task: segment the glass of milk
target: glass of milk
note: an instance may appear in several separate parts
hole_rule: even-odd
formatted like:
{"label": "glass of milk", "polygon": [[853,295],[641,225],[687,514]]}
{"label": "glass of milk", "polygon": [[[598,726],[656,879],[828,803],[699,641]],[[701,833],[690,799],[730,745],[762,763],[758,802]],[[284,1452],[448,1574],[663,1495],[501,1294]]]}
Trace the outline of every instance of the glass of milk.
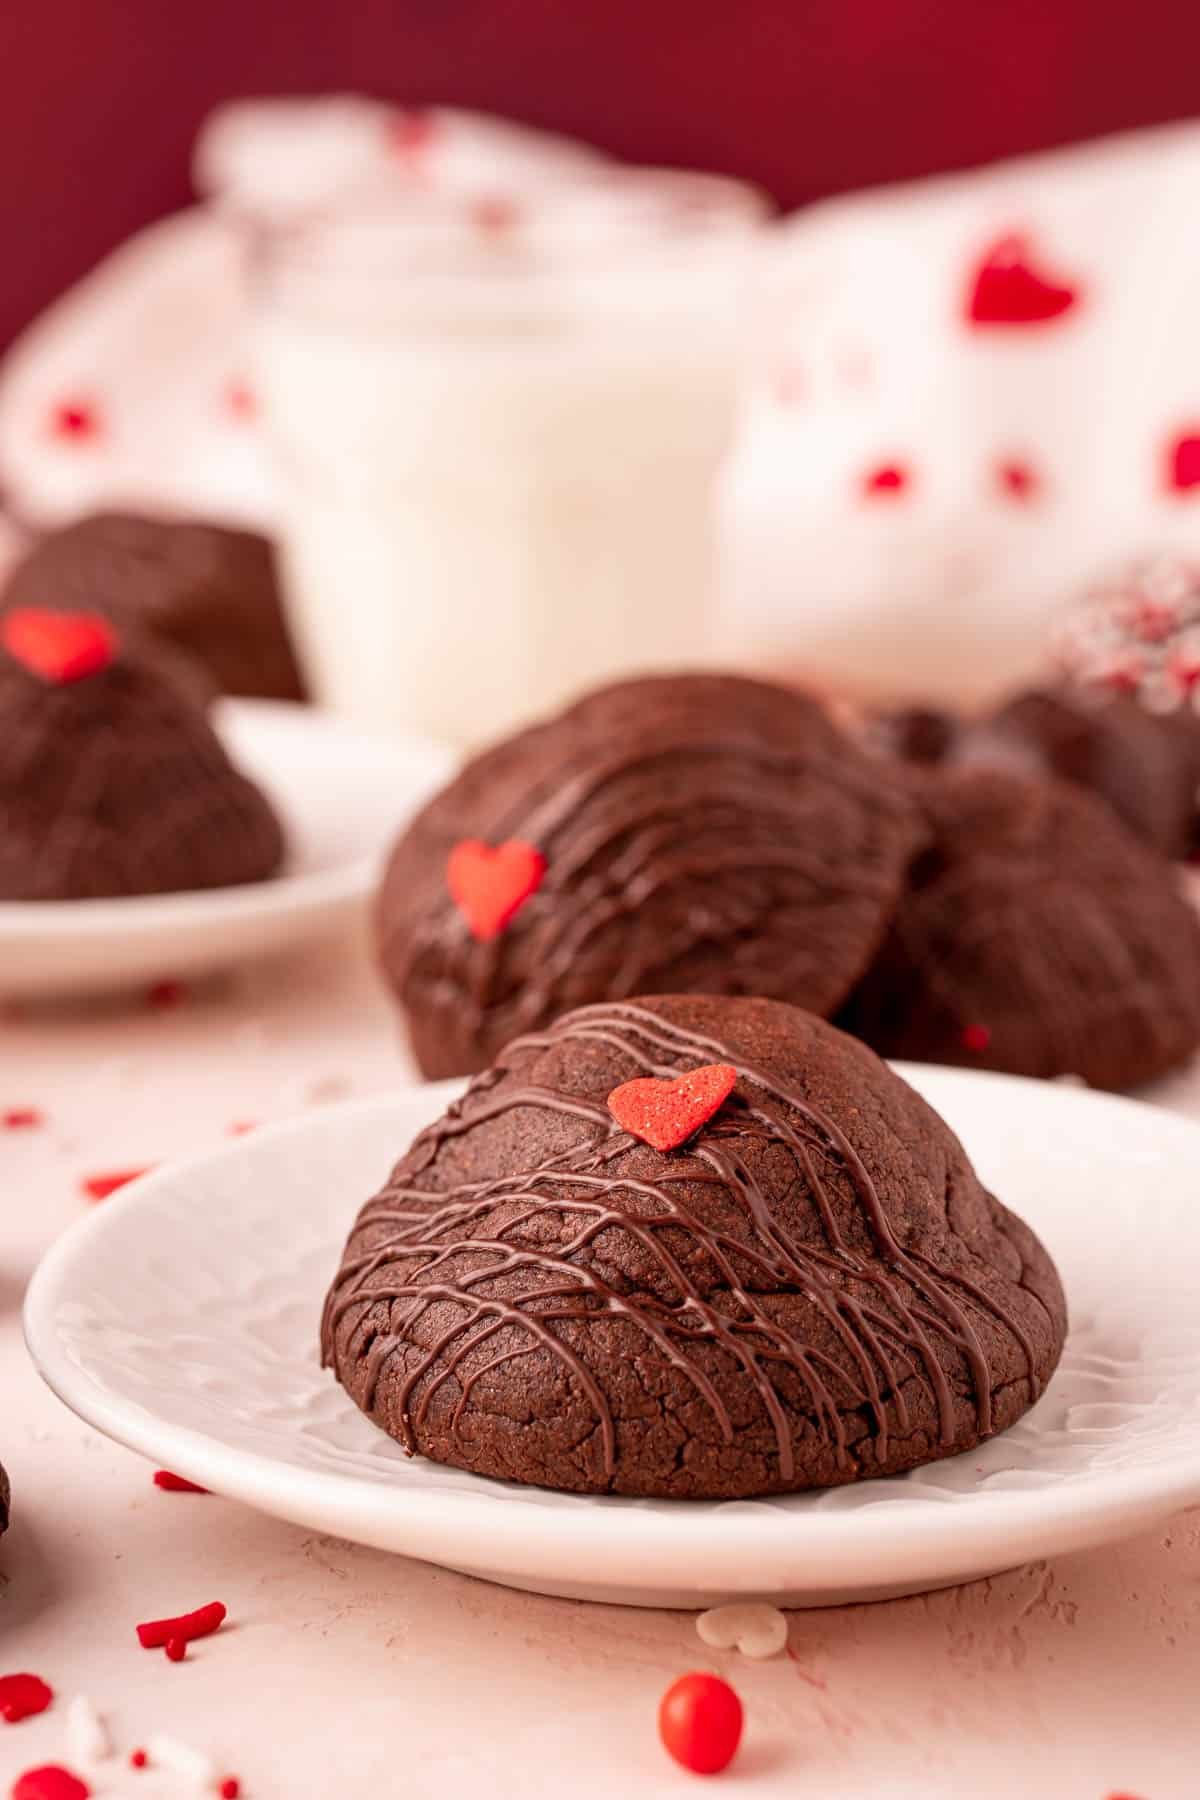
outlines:
{"label": "glass of milk", "polygon": [[261,255],[256,382],[279,479],[281,555],[293,624],[318,700],[373,726],[418,730],[464,746],[487,740],[605,679],[646,667],[704,661],[715,625],[714,483],[733,430],[739,357],[738,326],[762,205],[751,189],[716,177],[602,170],[593,177],[516,201],[362,196],[280,233]]}

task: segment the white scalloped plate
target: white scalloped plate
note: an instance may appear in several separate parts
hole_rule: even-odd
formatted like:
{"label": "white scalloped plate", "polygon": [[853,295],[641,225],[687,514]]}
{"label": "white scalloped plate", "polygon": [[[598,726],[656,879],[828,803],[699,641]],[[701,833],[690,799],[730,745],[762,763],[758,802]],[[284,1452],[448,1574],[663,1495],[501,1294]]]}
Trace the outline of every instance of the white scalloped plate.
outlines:
{"label": "white scalloped plate", "polygon": [[378,879],[382,858],[398,831],[453,770],[453,753],[432,741],[367,736],[318,709],[285,702],[224,700],[215,708],[214,724],[237,764],[269,793],[288,831],[289,855],[283,871],[272,880],[213,890],[106,900],[0,903],[0,995],[62,996],[118,989],[164,977],[195,976],[286,950],[318,935],[345,927],[361,914]]}
{"label": "white scalloped plate", "polygon": [[577,1497],[512,1486],[405,1457],[318,1367],[316,1341],[321,1300],[354,1214],[416,1131],[438,1113],[459,1084],[411,1089],[393,1098],[330,1108],[148,1176],[74,1227],[47,1256],[30,1287],[25,1317],[29,1347],[44,1378],[68,1406],[105,1433],[205,1486],[302,1525],[535,1591],[606,1601],[691,1607],[750,1594],[800,1606],[877,1598],[973,1579],[1039,1557],[1095,1545],[1147,1526],[1200,1499],[1200,1127],[1154,1108],[1073,1088],[929,1067],[903,1071],[960,1133],[986,1181],[1034,1224],[1059,1262],[1073,1311],[1064,1364],[1031,1414],[980,1450],[901,1477],[784,1500],[716,1504]]}

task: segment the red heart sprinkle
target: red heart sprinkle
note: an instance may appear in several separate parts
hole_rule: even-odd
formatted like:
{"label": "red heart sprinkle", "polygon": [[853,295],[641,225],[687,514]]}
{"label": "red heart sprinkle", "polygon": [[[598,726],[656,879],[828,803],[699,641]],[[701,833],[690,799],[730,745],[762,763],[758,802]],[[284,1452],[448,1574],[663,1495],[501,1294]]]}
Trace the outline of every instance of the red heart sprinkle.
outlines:
{"label": "red heart sprinkle", "polygon": [[880,466],[866,472],[862,479],[862,492],[869,497],[900,494],[909,487],[912,479],[909,471],[903,463],[893,463]]}
{"label": "red heart sprinkle", "polygon": [[99,437],[101,428],[98,409],[89,402],[75,400],[60,402],[53,407],[50,415],[49,428],[52,435],[58,438],[82,442]]}
{"label": "red heart sprinkle", "polygon": [[1167,447],[1165,477],[1166,486],[1171,491],[1179,493],[1187,492],[1200,485],[1200,432],[1194,429],[1178,434]]}
{"label": "red heart sprinkle", "polygon": [[230,1776],[223,1779],[217,1791],[222,1800],[238,1800],[241,1792],[239,1779],[235,1776]]}
{"label": "red heart sprinkle", "polygon": [[165,1491],[203,1495],[207,1495],[210,1491],[166,1470],[157,1470],[153,1476],[154,1485]]}
{"label": "red heart sprinkle", "polygon": [[1014,458],[998,461],[995,470],[996,482],[1002,493],[1014,500],[1024,502],[1031,500],[1037,492],[1040,482],[1036,471],[1029,461]]}
{"label": "red heart sprinkle", "polygon": [[607,1105],[616,1122],[625,1130],[663,1153],[679,1146],[710,1120],[732,1093],[738,1075],[735,1067],[716,1063],[691,1070],[669,1081],[642,1077],[622,1083],[609,1094]]}
{"label": "red heart sprinkle", "polygon": [[82,1191],[90,1199],[96,1201],[103,1200],[122,1187],[148,1173],[153,1164],[124,1170],[98,1174],[86,1177],[81,1182]]}
{"label": "red heart sprinkle", "polygon": [[468,839],[456,844],[447,861],[446,881],[453,900],[465,918],[472,935],[481,943],[497,938],[527,900],[539,889],[546,871],[546,860],[534,846],[514,838],[495,848],[480,840]]}
{"label": "red heart sprinkle", "polygon": [[34,608],[20,608],[8,613],[0,624],[0,642],[12,658],[46,681],[60,686],[105,670],[115,659],[119,639],[110,623],[98,615],[79,612],[58,612]]}
{"label": "red heart sprinkle", "polygon": [[969,285],[965,310],[968,323],[977,326],[1028,326],[1049,323],[1071,310],[1079,302],[1079,288],[1035,266],[1030,239],[1022,233],[1009,233],[991,245],[975,267]]}
{"label": "red heart sprinkle", "polygon": [[89,1800],[91,1789],[69,1770],[57,1765],[47,1765],[27,1771],[18,1778],[11,1791],[11,1800]]}
{"label": "red heart sprinkle", "polygon": [[8,1723],[12,1724],[45,1711],[53,1700],[53,1691],[46,1682],[36,1675],[28,1673],[18,1673],[0,1677],[0,1716]]}
{"label": "red heart sprinkle", "polygon": [[962,1030],[961,1039],[962,1047],[971,1052],[982,1053],[990,1047],[992,1034],[988,1026],[981,1023],[969,1023]]}

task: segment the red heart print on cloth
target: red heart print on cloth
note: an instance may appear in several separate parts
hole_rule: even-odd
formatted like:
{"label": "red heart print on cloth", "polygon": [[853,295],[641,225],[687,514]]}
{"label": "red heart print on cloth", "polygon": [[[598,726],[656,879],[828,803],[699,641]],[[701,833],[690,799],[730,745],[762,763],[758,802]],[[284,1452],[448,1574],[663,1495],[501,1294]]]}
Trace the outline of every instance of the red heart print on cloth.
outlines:
{"label": "red heart print on cloth", "polygon": [[1187,493],[1200,487],[1200,427],[1195,426],[1177,434],[1167,446],[1165,476],[1168,490],[1175,493]]}
{"label": "red heart print on cloth", "polygon": [[975,327],[1018,326],[1027,327],[1047,324],[1063,316],[1078,304],[1081,294],[1076,284],[1037,264],[1030,237],[1022,233],[1009,233],[989,246],[971,272],[965,309],[968,323]]}
{"label": "red heart print on cloth", "polygon": [[892,462],[872,467],[861,478],[861,490],[865,498],[897,497],[907,492],[912,484],[913,477],[908,467],[903,462]]}
{"label": "red heart print on cloth", "polygon": [[619,1085],[608,1096],[608,1110],[623,1129],[662,1153],[678,1147],[709,1121],[729,1097],[737,1080],[737,1069],[727,1064],[712,1064],[689,1071],[673,1079],[637,1078]]}
{"label": "red heart print on cloth", "polygon": [[480,840],[471,839],[458,842],[449,855],[446,872],[447,885],[455,904],[464,917],[473,936],[483,943],[498,938],[517,912],[540,887],[546,870],[545,857],[533,846],[515,838],[495,847]]}
{"label": "red heart print on cloth", "polygon": [[53,685],[64,685],[103,671],[115,660],[118,639],[111,625],[100,616],[86,613],[58,613],[36,608],[18,608],[7,615],[0,626],[0,642],[5,650],[31,672]]}

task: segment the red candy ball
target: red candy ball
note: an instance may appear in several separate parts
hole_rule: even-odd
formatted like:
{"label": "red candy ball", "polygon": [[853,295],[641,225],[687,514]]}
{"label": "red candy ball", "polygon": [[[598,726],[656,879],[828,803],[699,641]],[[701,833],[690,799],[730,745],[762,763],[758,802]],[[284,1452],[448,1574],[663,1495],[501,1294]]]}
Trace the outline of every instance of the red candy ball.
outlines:
{"label": "red candy ball", "polygon": [[699,1774],[715,1774],[728,1766],[737,1751],[743,1727],[743,1709],[735,1690],[719,1676],[696,1670],[681,1677],[667,1689],[659,1705],[658,1721],[660,1738],[669,1755],[684,1768]]}

